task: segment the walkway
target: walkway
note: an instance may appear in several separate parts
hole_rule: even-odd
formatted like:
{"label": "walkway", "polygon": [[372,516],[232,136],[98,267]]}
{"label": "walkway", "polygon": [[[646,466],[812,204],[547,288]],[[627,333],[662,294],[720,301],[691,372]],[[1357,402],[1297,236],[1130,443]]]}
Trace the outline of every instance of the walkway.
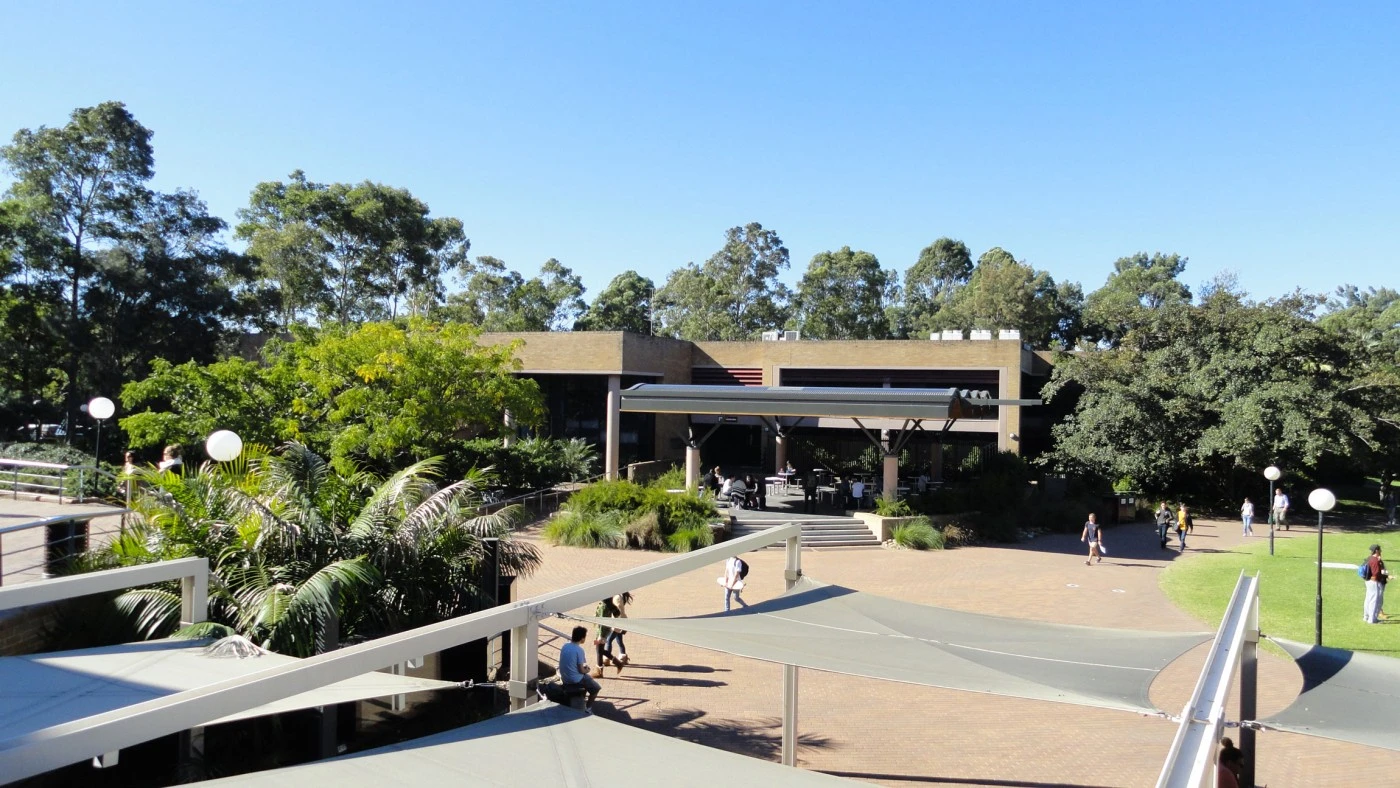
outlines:
{"label": "walkway", "polygon": [[[1096,709],[951,691],[803,670],[800,682],[800,766],[884,785],[1033,786],[1152,786],[1176,728],[1171,721]],[[1012,617],[1122,628],[1213,631],[1219,622],[1198,622],[1168,603],[1156,584],[1160,571],[1178,552],[1159,549],[1152,525],[1142,523],[1108,528],[1105,537],[1112,554],[1102,565],[1085,566],[1078,537],[1054,534],[1024,545],[920,553],[878,549],[804,550],[803,572],[816,579],[917,602]],[[776,761],[781,739],[780,667],[636,636],[628,636],[631,664],[619,675],[608,669],[598,713],[676,737]],[[1394,783],[1400,770],[1396,753],[1280,733],[1260,732],[1258,783],[1274,786],[1333,786]],[[522,597],[658,560],[655,553],[541,546],[544,568],[521,584]],[[638,590],[632,613],[641,617],[705,614],[723,606],[717,566]],[[1284,707],[1299,691],[1302,679],[1290,662],[1267,652],[1260,655],[1260,716]],[[1164,672],[1152,689],[1156,705],[1175,714],[1183,707],[1201,667],[1205,646],[1195,649]],[[782,594],[782,552],[762,551],[745,556],[752,567],[747,595],[752,602]],[[1236,523],[1197,522],[1192,548],[1228,551],[1243,542]],[[1280,539],[1307,538],[1297,530],[1278,534]],[[542,658],[552,662],[557,652],[546,646]]]}

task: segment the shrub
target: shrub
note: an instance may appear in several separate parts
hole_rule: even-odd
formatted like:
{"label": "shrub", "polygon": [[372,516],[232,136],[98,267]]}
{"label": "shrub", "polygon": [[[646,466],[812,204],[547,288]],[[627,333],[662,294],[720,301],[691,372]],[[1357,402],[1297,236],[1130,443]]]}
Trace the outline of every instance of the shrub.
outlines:
{"label": "shrub", "polygon": [[974,544],[976,540],[975,532],[959,523],[953,522],[943,526],[942,530],[943,544],[944,548],[965,546]]}
{"label": "shrub", "polygon": [[875,498],[875,511],[877,515],[885,517],[903,517],[910,516],[913,512],[908,502],[900,500],[892,500],[882,497]]}
{"label": "shrub", "polygon": [[933,527],[927,517],[920,517],[912,521],[895,525],[891,536],[895,544],[903,548],[919,550],[936,549],[943,549],[945,540],[944,534]]}
{"label": "shrub", "polygon": [[713,532],[707,523],[698,525],[688,525],[672,532],[667,538],[669,549],[674,552],[685,552],[710,546],[713,542]]}
{"label": "shrub", "polygon": [[652,479],[648,484],[649,487],[665,490],[670,489],[686,489],[686,484],[685,473],[684,469],[678,466],[672,466],[670,469]]}
{"label": "shrub", "polygon": [[564,511],[548,523],[543,532],[546,539],[553,544],[580,547],[622,547],[626,545],[627,537],[623,518],[620,513],[612,512],[591,516],[572,511]]}
{"label": "shrub", "polygon": [[[586,486],[574,492],[565,506],[568,510],[582,514],[599,514],[612,511],[631,513],[639,512],[645,509],[648,496],[648,489],[627,480],[601,481]],[[661,490],[662,497],[668,495]]]}
{"label": "shrub", "polygon": [[654,512],[647,512],[629,522],[626,526],[625,530],[628,546],[643,549],[662,549],[665,545],[658,514]]}

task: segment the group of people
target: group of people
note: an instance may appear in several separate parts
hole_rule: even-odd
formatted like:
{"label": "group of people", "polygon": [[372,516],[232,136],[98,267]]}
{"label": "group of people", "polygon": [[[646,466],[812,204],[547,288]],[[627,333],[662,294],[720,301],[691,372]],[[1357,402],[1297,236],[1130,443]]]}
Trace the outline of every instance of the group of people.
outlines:
{"label": "group of people", "polygon": [[1157,527],[1160,547],[1166,550],[1169,539],[1169,532],[1174,524],[1179,544],[1179,549],[1183,552],[1186,548],[1186,536],[1193,532],[1194,524],[1193,517],[1188,507],[1184,503],[1180,504],[1175,513],[1171,510],[1167,502],[1163,501],[1154,515],[1154,519]]}
{"label": "group of people", "polygon": [[716,497],[720,501],[733,505],[737,504],[744,508],[759,509],[766,509],[766,486],[758,481],[751,473],[741,478],[736,475],[726,477],[719,467],[715,467],[705,477],[704,484]]}
{"label": "group of people", "polygon": [[[565,689],[580,688],[586,693],[585,711],[591,713],[592,704],[602,689],[597,680],[603,676],[603,668],[609,664],[613,665],[619,674],[630,661],[623,638],[627,631],[617,627],[600,623],[596,625],[594,642],[596,661],[590,669],[583,646],[588,634],[587,627],[577,626],[572,629],[570,642],[561,647],[559,662],[559,677]],[[633,598],[629,591],[598,602],[594,618],[609,618],[626,619],[626,611]],[[612,650],[615,643],[617,651]]]}

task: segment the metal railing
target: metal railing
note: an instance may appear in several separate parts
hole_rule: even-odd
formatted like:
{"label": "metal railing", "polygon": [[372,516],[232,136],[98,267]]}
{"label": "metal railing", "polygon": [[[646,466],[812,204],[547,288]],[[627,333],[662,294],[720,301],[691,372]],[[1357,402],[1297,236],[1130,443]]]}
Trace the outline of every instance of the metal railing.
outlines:
{"label": "metal railing", "polygon": [[7,459],[0,458],[0,488],[7,487],[16,500],[20,494],[37,495],[56,495],[59,503],[64,503],[65,489],[71,475],[75,475],[76,495],[68,495],[69,501],[78,502],[86,500],[90,484],[99,478],[105,477],[117,485],[118,481],[115,475],[97,466],[85,465],[72,465],[25,460]]}
{"label": "metal railing", "polygon": [[603,473],[586,478],[568,483],[568,488],[555,487],[528,492],[508,498],[498,498],[488,493],[483,496],[483,502],[478,508],[478,514],[490,514],[512,505],[521,505],[529,515],[526,522],[533,522],[553,514],[581,487],[606,478]]}
{"label": "metal railing", "polygon": [[[86,511],[50,517],[10,526],[0,527],[0,587],[19,576],[40,571],[40,576],[47,577],[54,566],[87,551],[90,545],[90,521],[96,518],[126,514],[128,510],[116,508],[108,510]],[[6,550],[5,537],[18,535],[39,528],[45,529],[43,538],[37,543]],[[15,557],[42,550],[41,558],[17,567],[12,565]]]}

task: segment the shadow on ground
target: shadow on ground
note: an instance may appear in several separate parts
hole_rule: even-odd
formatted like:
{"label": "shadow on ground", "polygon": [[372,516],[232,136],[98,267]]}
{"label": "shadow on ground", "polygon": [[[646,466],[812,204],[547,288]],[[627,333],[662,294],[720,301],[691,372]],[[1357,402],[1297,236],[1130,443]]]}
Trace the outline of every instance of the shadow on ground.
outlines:
{"label": "shadow on ground", "polygon": [[[699,709],[666,709],[645,716],[633,717],[624,710],[603,710],[602,716],[656,733],[766,760],[775,760],[780,756],[782,743],[782,726],[780,718],[763,718],[742,721],[711,716]],[[798,734],[798,750],[806,748],[825,749],[834,746],[828,737],[809,734]],[[605,702],[601,698],[595,705],[595,710]]]}

